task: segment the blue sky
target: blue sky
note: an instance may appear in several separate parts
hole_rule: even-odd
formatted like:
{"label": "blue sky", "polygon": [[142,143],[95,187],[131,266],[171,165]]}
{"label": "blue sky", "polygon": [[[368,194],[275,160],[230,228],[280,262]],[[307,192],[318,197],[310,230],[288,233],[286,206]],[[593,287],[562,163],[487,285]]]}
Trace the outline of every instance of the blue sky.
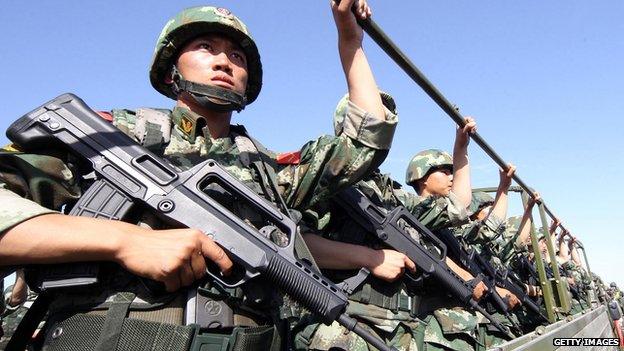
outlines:
{"label": "blue sky", "polygon": [[[490,0],[477,2],[441,1],[371,1],[374,19],[449,100],[460,106],[462,113],[476,117],[481,135],[504,159],[517,165],[520,178],[540,192],[548,205],[586,245],[591,269],[624,287],[624,276],[621,269],[622,188],[619,184],[624,171],[622,163],[624,94],[624,48],[622,44],[624,3],[618,0],[590,1],[537,1],[505,2]],[[156,39],[164,23],[182,8],[206,3],[194,1],[157,1],[145,2],[123,1],[90,2],[81,1],[42,2],[4,1],[0,21],[4,46],[0,53],[0,65],[4,79],[1,91],[0,129],[4,130],[16,118],[63,92],[74,92],[95,109],[151,107],[170,107],[173,103],[150,88],[147,72]],[[213,1],[215,5],[227,7],[247,23],[260,48],[265,72],[264,86],[259,99],[235,119],[272,150],[287,151],[298,149],[305,141],[332,132],[331,121],[333,109],[346,88],[337,53],[335,29],[327,1]],[[452,121],[367,37],[364,45],[380,87],[393,94],[397,102],[400,121],[391,152],[381,169],[402,181],[407,163],[413,154],[425,148],[452,148],[454,129]],[[498,180],[496,166],[476,145],[470,147],[474,186],[495,186]],[[510,213],[519,213],[519,200],[514,198]],[[8,142],[2,134],[0,144]]]}

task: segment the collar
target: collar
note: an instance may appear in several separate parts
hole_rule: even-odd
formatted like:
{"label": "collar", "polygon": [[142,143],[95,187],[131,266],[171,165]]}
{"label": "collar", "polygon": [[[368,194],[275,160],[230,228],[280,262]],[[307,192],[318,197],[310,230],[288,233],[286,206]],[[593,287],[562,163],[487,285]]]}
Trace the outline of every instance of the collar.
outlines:
{"label": "collar", "polygon": [[[194,112],[189,109],[182,107],[177,106],[173,109],[171,117],[174,125],[177,126],[183,137],[185,139],[191,143],[194,143],[198,133],[202,131],[197,131],[197,125],[199,120],[203,120],[205,118],[200,115]],[[202,124],[205,125],[205,122]]]}

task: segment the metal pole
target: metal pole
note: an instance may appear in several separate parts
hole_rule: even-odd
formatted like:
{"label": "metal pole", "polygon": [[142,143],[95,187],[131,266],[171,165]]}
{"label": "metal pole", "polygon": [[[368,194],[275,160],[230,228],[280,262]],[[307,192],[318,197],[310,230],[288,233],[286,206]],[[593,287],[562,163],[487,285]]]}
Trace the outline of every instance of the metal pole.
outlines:
{"label": "metal pole", "polygon": [[[557,320],[554,295],[553,293],[551,284],[546,272],[543,260],[539,248],[537,236],[533,222],[532,213],[530,217],[531,223],[530,236],[536,267],[538,274],[543,295],[544,304],[546,309],[546,314],[550,322],[553,323]],[[526,209],[528,202],[528,194],[522,191],[521,195],[524,207]]]}
{"label": "metal pole", "polygon": [[[363,29],[382,49],[408,76],[422,88],[425,92],[455,123],[461,127],[465,126],[465,119],[455,106],[449,102],[446,98],[427,78],[412,62],[407,56],[370,17],[365,20],[358,20],[358,22]],[[508,165],[478,133],[474,133],[470,136],[496,164],[504,170],[508,170]],[[534,199],[536,199],[531,188],[526,185],[516,172],[511,178]],[[549,208],[545,206],[546,211],[554,219],[555,217]],[[565,229],[561,224],[560,226],[564,231]]]}
{"label": "metal pole", "polygon": [[[498,188],[496,187],[483,187],[481,188],[476,188],[471,191],[473,192],[497,192]],[[543,205],[546,212],[551,218],[551,219],[555,220],[557,218],[546,205],[543,200],[542,198],[538,203],[540,203]],[[519,186],[511,186],[508,191],[510,192],[514,192],[521,193],[526,190]],[[564,224],[559,224],[558,228],[559,228],[564,231],[569,231],[562,225]]]}
{"label": "metal pole", "polygon": [[[450,103],[411,61],[396,45],[371,18],[364,20],[359,20],[358,22],[366,33],[415,81],[425,92],[431,98],[437,103],[439,107],[461,127],[465,126],[464,117],[459,113],[454,105]],[[472,133],[471,137],[503,170],[508,169],[508,165],[486,142],[478,133]],[[532,191],[522,180],[517,173],[512,176],[517,184],[527,191],[533,197]]]}
{"label": "metal pole", "polygon": [[557,260],[556,261],[555,252],[551,238],[551,234],[549,231],[549,227],[543,203],[538,205],[539,213],[546,240],[548,254],[550,259],[550,265],[555,279],[554,282],[557,289],[559,303],[562,311],[566,313],[570,311],[571,307],[568,291],[567,281],[560,276]]}

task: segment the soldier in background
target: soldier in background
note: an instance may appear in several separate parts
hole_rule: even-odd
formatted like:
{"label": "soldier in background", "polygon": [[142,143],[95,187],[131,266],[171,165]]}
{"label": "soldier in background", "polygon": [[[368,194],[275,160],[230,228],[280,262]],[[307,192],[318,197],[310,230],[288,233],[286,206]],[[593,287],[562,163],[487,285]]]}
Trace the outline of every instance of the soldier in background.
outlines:
{"label": "soldier in background", "polygon": [[[363,267],[370,270],[371,276],[349,296],[350,302],[348,313],[356,317],[373,332],[400,350],[415,350],[422,349],[425,325],[420,319],[419,303],[425,292],[400,279],[407,271],[412,275],[419,270],[405,254],[389,249],[369,234],[342,208],[331,203],[319,206],[305,213],[314,218],[321,235],[306,234],[305,239],[324,274],[338,282],[354,275]],[[377,170],[354,186],[382,211],[390,211],[402,205],[425,225],[433,223],[442,226],[459,213],[463,211],[454,207],[449,210],[444,202],[437,203],[433,210],[429,200],[403,190],[391,177]],[[358,336],[346,333],[344,328],[336,324],[325,326],[306,319],[298,327],[297,348],[319,350],[339,349],[346,350],[368,350],[369,346]],[[347,95],[336,108],[334,123],[335,133],[339,134],[344,126]],[[459,275],[468,281],[474,277],[447,258],[447,263]],[[475,288],[474,296],[477,300],[483,295],[484,285],[481,281]],[[382,99],[388,108],[395,105],[390,95],[381,92]],[[414,232],[414,240],[420,240],[418,234]],[[436,284],[431,279],[424,284]]]}
{"label": "soldier in background", "polygon": [[[457,129],[452,157],[444,151],[433,149],[421,151],[411,159],[406,172],[406,184],[411,185],[419,196],[413,200],[418,204],[414,213],[425,226],[434,231],[464,224],[468,221],[467,209],[471,202],[472,193],[468,155],[469,133],[476,131],[476,124],[473,118],[467,118],[465,126]],[[430,290],[422,297],[420,317],[426,324],[423,339],[426,349],[474,350],[485,345],[485,335],[478,335],[478,324],[485,322],[485,318],[474,312],[463,307],[450,297],[441,294],[431,283],[426,286]],[[468,280],[472,277],[469,273],[461,278]],[[410,207],[410,201],[406,201],[406,207]]]}

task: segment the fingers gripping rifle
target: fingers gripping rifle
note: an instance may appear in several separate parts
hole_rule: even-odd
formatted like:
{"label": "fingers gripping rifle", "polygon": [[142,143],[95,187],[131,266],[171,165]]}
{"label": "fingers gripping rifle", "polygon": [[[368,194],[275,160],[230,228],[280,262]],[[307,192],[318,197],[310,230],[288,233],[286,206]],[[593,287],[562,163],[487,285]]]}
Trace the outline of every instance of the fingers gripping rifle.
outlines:
{"label": "fingers gripping rifle", "polygon": [[[58,146],[91,166],[96,179],[74,207],[71,214],[106,219],[123,220],[137,207],[153,212],[166,222],[180,226],[199,229],[221,246],[235,263],[235,269],[231,277],[222,277],[214,267],[207,272],[213,279],[228,287],[236,287],[260,275],[273,283],[320,318],[326,324],[337,321],[381,350],[393,350],[361,327],[344,312],[349,302],[345,293],[294,254],[295,223],[250,189],[233,177],[213,160],[208,160],[184,172],[180,172],[138,144],[116,128],[103,120],[80,99],[73,94],[64,94],[25,115],[10,126],[7,134],[12,141],[27,149],[38,149]],[[273,230],[280,230],[290,238],[289,243],[283,247],[277,245],[258,230],[231,212],[201,190],[212,184],[217,184],[235,197],[237,201],[244,201],[272,224]],[[90,284],[78,278],[70,281],[50,279],[44,287]]]}
{"label": "fingers gripping rifle", "polygon": [[[496,276],[495,269],[488,263],[473,249],[468,251],[451,232],[447,230],[438,231],[438,236],[447,247],[450,256],[460,262],[469,272],[475,276],[482,277],[482,280],[488,289],[486,297],[494,307],[508,319],[518,333],[522,333],[522,329],[511,316],[508,304],[508,298],[503,298],[496,289]],[[479,225],[474,225],[469,228],[469,231],[478,230]]]}
{"label": "fingers gripping rifle", "polygon": [[[374,204],[359,190],[351,186],[334,197],[335,202],[348,213],[351,218],[390,248],[404,254],[413,261],[425,277],[429,276],[441,283],[448,292],[464,304],[480,312],[497,328],[512,338],[516,338],[504,325],[489,313],[472,298],[474,285],[458,276],[445,262],[446,254],[446,246],[430,231],[408,211],[402,206],[397,207],[388,213]],[[418,280],[406,272],[404,276],[407,285]],[[417,231],[420,236],[420,240],[415,239],[410,233],[407,225]],[[420,241],[427,243],[423,245]]]}
{"label": "fingers gripping rifle", "polygon": [[[512,275],[508,270],[498,269],[492,266],[492,264],[481,256],[474,248],[468,250],[464,248],[469,246],[464,243],[459,247],[456,246],[459,253],[460,261],[474,274],[482,274],[488,278],[483,281],[491,281],[494,286],[498,286],[507,289],[518,298],[524,307],[540,317],[544,321],[548,322],[547,318],[542,314],[538,306],[527,294],[524,288],[524,284],[520,281],[519,285],[511,280]],[[481,225],[477,221],[467,229],[462,235],[463,237],[470,236],[476,236],[476,234],[470,234],[474,231],[478,231]],[[450,246],[448,241],[455,242],[460,245],[460,241],[451,235],[447,235],[445,243]],[[496,295],[500,296],[497,292],[493,297],[494,301],[498,300]],[[510,319],[515,327],[519,327],[514,322]],[[496,302],[497,306],[501,302]]]}
{"label": "fingers gripping rifle", "polygon": [[524,287],[524,283],[512,272],[508,270],[496,270],[496,281],[497,285],[508,290],[516,296],[520,301],[523,307],[530,311],[539,317],[542,322],[548,324],[550,323],[548,319],[541,311],[539,306],[527,293]]}

